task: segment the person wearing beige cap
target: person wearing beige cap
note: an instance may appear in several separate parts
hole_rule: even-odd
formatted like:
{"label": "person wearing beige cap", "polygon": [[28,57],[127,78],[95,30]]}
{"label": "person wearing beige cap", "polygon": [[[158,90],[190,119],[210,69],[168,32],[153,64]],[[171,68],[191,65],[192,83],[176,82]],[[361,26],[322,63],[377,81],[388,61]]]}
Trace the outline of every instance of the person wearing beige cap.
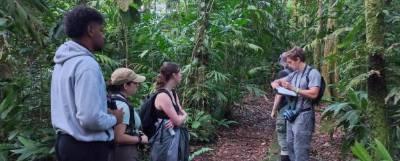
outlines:
{"label": "person wearing beige cap", "polygon": [[125,83],[133,82],[137,83],[141,83],[145,81],[146,79],[144,76],[137,74],[132,70],[128,68],[118,68],[113,72],[111,76],[111,80],[110,80],[112,85],[118,85],[116,86],[122,85]]}
{"label": "person wearing beige cap", "polygon": [[108,89],[111,94],[112,99],[115,103],[118,109],[123,109],[124,113],[123,119],[122,123],[116,125],[114,129],[115,141],[116,145],[112,154],[110,158],[111,161],[135,161],[139,160],[139,155],[137,149],[137,144],[144,144],[148,143],[148,137],[142,133],[141,128],[141,121],[139,116],[127,99],[130,96],[134,95],[137,91],[140,84],[146,80],[144,76],[137,74],[132,70],[127,68],[117,68],[112,74],[109,83]]}

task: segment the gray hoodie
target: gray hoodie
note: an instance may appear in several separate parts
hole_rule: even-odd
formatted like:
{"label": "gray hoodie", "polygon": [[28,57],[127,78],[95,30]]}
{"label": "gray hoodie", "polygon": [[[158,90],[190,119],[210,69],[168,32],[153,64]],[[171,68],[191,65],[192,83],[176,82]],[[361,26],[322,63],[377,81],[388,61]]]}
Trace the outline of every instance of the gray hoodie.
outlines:
{"label": "gray hoodie", "polygon": [[104,79],[99,65],[94,58],[94,55],[84,47],[73,41],[68,41],[59,47],[54,58],[55,66],[52,74],[51,91],[51,119],[53,127],[58,131],[68,134],[81,141],[109,141],[113,139],[114,135],[112,127],[116,124],[116,118],[112,115],[107,113],[106,91]]}

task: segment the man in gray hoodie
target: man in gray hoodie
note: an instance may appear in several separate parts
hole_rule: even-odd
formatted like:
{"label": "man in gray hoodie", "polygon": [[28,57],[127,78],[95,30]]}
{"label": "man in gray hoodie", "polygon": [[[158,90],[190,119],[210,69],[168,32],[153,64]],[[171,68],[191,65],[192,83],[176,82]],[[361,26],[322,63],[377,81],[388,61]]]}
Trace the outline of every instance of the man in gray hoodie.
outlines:
{"label": "man in gray hoodie", "polygon": [[110,111],[111,114],[107,113],[106,90],[105,82],[99,65],[96,61],[92,52],[101,50],[104,45],[104,40],[103,29],[104,19],[102,15],[94,9],[80,5],[64,15],[64,27],[66,35],[72,40],[66,42],[59,47],[54,58],[55,66],[52,74],[51,91],[51,119],[53,127],[56,129],[57,137],[55,146],[57,159],[59,161],[107,161],[109,153],[112,149],[111,143],[114,138],[113,126],[122,122],[123,111],[119,110]]}

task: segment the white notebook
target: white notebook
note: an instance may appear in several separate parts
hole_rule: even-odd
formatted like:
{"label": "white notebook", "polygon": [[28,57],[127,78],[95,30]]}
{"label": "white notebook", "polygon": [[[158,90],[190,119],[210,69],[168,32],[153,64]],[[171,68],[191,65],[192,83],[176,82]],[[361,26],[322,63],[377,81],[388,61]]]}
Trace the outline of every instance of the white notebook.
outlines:
{"label": "white notebook", "polygon": [[276,90],[278,94],[290,96],[297,96],[297,94],[293,91],[287,89],[283,87],[277,87]]}

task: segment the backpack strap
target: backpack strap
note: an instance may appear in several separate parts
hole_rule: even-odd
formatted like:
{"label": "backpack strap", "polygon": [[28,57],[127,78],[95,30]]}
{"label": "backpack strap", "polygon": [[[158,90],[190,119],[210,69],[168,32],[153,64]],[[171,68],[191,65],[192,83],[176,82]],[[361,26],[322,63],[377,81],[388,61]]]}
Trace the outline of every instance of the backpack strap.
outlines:
{"label": "backpack strap", "polygon": [[[171,102],[174,107],[174,108],[177,113],[179,112],[179,108],[177,108],[178,106],[176,95],[176,94],[175,90],[172,90],[173,95],[172,97],[168,90],[164,89],[159,89],[157,92],[157,94],[162,93],[166,93],[170,98]],[[175,100],[175,104],[174,102]]]}
{"label": "backpack strap", "polygon": [[[301,80],[302,79],[303,79],[305,73],[306,75],[306,80],[307,88],[305,89],[308,89],[308,85],[309,81],[308,76],[313,68],[311,66],[307,65],[304,68],[303,73],[302,73],[299,81],[300,81],[300,83],[299,84],[301,84]],[[299,102],[299,97],[297,96],[293,106],[294,106],[294,110],[299,110],[297,106],[298,100]],[[304,98],[302,99],[301,100],[300,106],[301,105],[303,105],[304,104],[304,100],[306,98]],[[297,87],[296,83],[297,85],[297,77],[296,75],[296,80],[295,84],[296,88],[298,88],[300,87],[301,85],[298,87]],[[292,79],[294,77],[293,75]],[[297,74],[299,74],[298,72]]]}
{"label": "backpack strap", "polygon": [[296,76],[294,75],[298,75],[294,73],[289,73],[288,77],[287,75],[288,79],[287,81],[289,82],[293,80],[292,79]]}
{"label": "backpack strap", "polygon": [[[306,75],[306,77],[307,89],[309,89],[308,84],[309,86],[309,75],[310,73],[314,68],[310,66],[309,68],[310,68]],[[315,104],[313,99],[310,99],[313,106],[315,105],[313,104]]]}
{"label": "backpack strap", "polygon": [[130,134],[128,135],[133,135],[132,130],[135,129],[135,127],[134,129],[136,123],[135,120],[135,111],[133,107],[126,98],[122,97],[118,95],[112,95],[111,99],[114,101],[117,100],[123,102],[128,105],[130,115],[129,120],[129,124],[127,126],[125,133]]}
{"label": "backpack strap", "polygon": [[307,88],[308,90],[309,80],[309,76],[310,72],[315,68],[313,68],[310,66],[309,65],[309,69],[307,73],[306,74],[306,80]]}

